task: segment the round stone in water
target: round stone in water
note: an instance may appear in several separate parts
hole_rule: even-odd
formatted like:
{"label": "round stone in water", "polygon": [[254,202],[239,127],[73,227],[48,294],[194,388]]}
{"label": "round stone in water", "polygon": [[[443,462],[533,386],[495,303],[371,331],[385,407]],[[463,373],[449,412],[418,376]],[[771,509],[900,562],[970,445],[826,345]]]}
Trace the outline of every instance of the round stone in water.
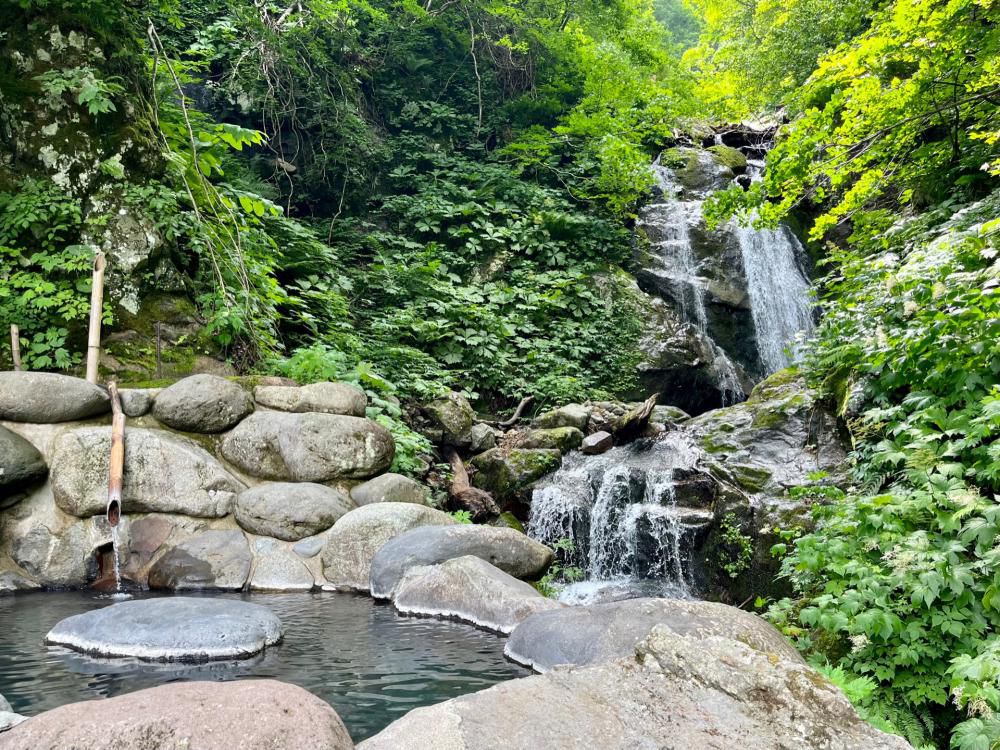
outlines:
{"label": "round stone in water", "polygon": [[246,658],[258,653],[282,639],[281,620],[269,608],[239,600],[190,597],[167,597],[128,601],[69,617],[58,623],[46,636],[46,644],[63,646],[93,656],[117,658],[132,658],[147,661],[174,661],[197,662]]}

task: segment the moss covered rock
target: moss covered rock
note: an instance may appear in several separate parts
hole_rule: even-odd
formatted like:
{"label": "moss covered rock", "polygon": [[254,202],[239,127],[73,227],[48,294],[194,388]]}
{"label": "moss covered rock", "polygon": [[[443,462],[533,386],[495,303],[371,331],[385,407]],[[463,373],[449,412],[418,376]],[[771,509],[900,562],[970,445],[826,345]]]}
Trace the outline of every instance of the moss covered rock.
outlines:
{"label": "moss covered rock", "polygon": [[574,449],[579,448],[584,438],[583,432],[576,427],[570,426],[532,430],[525,434],[518,447],[530,449],[555,449],[564,454]]}
{"label": "moss covered rock", "polygon": [[561,462],[562,454],[558,449],[529,449],[517,448],[510,450],[494,448],[473,458],[471,464],[476,470],[473,480],[474,485],[490,493],[497,499],[505,499],[513,497],[537,480],[558,468]]}
{"label": "moss covered rock", "polygon": [[716,162],[738,174],[747,170],[747,159],[745,155],[737,149],[723,145],[715,145],[706,149],[714,155]]}

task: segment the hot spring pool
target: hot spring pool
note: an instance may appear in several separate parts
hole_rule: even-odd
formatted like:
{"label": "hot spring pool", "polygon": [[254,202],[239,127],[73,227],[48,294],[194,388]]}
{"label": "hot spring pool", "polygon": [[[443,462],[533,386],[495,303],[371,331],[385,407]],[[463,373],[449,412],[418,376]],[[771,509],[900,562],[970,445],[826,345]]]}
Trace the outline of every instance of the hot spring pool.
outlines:
{"label": "hot spring pool", "polygon": [[356,743],[372,735],[413,708],[432,704],[530,673],[503,658],[504,639],[460,623],[398,616],[392,607],[363,596],[344,593],[241,594],[211,594],[216,597],[241,598],[269,607],[282,619],[286,633],[282,642],[250,660],[192,665],[170,664],[160,665],[126,661],[99,661],[42,643],[47,632],[64,617],[112,604],[90,592],[50,592],[0,597],[0,692],[18,712],[30,716],[66,703],[117,695],[177,680],[224,680],[246,678],[272,678],[300,685],[334,706]]}

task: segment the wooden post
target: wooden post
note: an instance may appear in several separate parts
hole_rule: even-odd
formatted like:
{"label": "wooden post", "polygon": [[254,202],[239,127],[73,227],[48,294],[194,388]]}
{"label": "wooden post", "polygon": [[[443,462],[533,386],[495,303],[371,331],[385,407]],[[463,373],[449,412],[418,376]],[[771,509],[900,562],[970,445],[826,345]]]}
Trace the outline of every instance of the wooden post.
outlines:
{"label": "wooden post", "polygon": [[13,364],[13,368],[16,372],[21,370],[21,361],[19,337],[19,329],[17,325],[11,324],[10,328],[11,340],[11,348]]}
{"label": "wooden post", "polygon": [[124,438],[125,428],[125,416],[121,406],[120,396],[116,385],[113,381],[108,388],[113,413],[112,426],[108,502],[106,512],[106,517],[110,526],[116,527],[120,521],[121,513],[121,499],[123,486],[125,442]]}
{"label": "wooden post", "polygon": [[88,343],[86,377],[87,381],[96,384],[98,379],[98,365],[100,352],[101,322],[103,307],[104,274],[106,262],[104,252],[98,252],[94,260],[93,269],[91,302]]}

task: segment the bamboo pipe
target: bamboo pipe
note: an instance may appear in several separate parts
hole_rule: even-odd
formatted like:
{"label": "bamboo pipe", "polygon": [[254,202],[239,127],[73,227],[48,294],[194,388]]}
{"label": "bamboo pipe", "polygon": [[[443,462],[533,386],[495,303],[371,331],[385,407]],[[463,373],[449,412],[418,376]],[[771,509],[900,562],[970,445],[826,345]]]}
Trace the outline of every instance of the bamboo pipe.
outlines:
{"label": "bamboo pipe", "polygon": [[106,517],[110,526],[116,527],[120,521],[121,513],[121,500],[123,485],[125,441],[125,416],[121,406],[120,396],[116,385],[113,381],[108,388],[113,413],[112,426],[108,501],[106,512]]}
{"label": "bamboo pipe", "polygon": [[96,385],[98,377],[98,364],[100,352],[101,322],[103,306],[104,275],[106,263],[104,252],[98,252],[94,259],[93,270],[87,357],[86,380]]}
{"label": "bamboo pipe", "polygon": [[21,361],[19,335],[19,327],[15,324],[11,324],[10,328],[11,340],[11,349],[14,371],[21,371]]}

